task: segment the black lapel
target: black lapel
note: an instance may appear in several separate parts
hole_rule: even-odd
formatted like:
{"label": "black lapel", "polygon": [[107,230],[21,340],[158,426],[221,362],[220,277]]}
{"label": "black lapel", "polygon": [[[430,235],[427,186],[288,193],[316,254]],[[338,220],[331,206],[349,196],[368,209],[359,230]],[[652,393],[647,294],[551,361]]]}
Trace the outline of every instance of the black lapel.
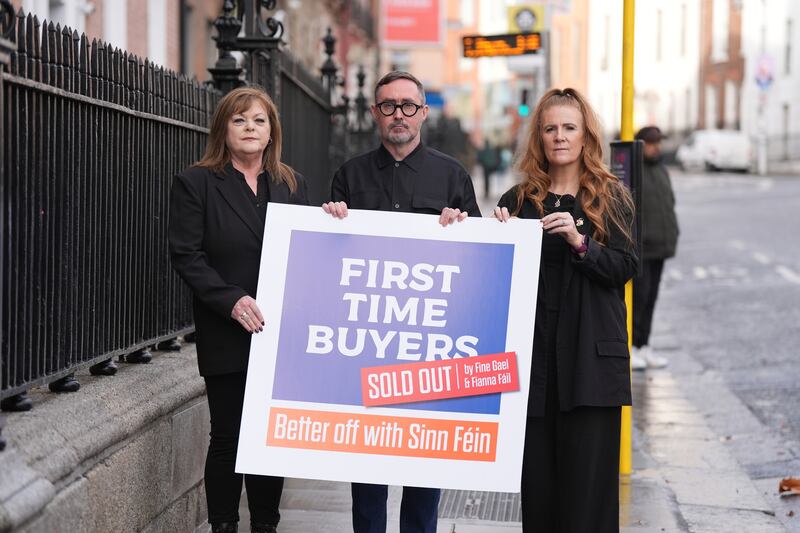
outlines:
{"label": "black lapel", "polygon": [[223,173],[216,173],[219,180],[217,184],[218,189],[231,208],[249,228],[260,241],[263,239],[263,224],[250,199],[246,197],[246,192],[239,182],[238,184],[236,178]]}

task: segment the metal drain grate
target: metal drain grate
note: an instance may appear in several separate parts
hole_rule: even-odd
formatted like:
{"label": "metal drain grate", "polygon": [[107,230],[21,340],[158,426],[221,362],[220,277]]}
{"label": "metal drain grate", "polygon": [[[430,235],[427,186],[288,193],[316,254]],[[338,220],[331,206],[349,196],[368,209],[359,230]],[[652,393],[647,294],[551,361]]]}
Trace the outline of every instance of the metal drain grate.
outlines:
{"label": "metal drain grate", "polygon": [[439,507],[439,517],[446,519],[459,519],[482,520],[501,522],[521,522],[520,494],[516,493],[504,493],[477,491],[451,490],[443,490]]}

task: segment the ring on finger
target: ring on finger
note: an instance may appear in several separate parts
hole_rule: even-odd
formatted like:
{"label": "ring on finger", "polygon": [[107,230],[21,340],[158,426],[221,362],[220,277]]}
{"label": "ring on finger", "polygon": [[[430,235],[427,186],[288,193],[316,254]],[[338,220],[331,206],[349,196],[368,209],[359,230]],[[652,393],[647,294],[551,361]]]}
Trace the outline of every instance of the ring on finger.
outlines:
{"label": "ring on finger", "polygon": [[248,318],[248,314],[246,312],[242,312],[240,315],[240,319],[242,320],[246,320]]}

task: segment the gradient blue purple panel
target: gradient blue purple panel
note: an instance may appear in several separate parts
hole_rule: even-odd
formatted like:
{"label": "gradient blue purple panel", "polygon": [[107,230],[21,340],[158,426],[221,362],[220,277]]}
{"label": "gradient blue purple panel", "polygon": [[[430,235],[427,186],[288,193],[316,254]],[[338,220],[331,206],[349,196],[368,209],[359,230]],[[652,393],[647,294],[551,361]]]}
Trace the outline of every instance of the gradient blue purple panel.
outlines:
{"label": "gradient blue purple panel", "polygon": [[[399,341],[397,336],[389,343],[385,358],[376,358],[376,347],[369,334],[365,336],[364,349],[356,356],[343,355],[338,349],[338,327],[348,328],[345,345],[351,349],[356,345],[356,328],[373,330],[383,339],[389,330],[418,332],[422,334],[421,361],[425,361],[425,345],[428,334],[447,335],[454,340],[465,335],[477,337],[476,349],[478,354],[491,354],[505,351],[508,310],[514,247],[510,244],[448,242],[420,239],[337,234],[294,230],[291,235],[273,394],[274,399],[335,404],[361,405],[360,372],[362,367],[412,362],[397,359]],[[343,258],[402,262],[406,264],[457,265],[461,273],[451,275],[451,293],[442,292],[441,276],[433,275],[437,281],[431,291],[421,292],[409,289],[381,288],[381,275],[376,278],[377,288],[366,288],[367,268],[363,266],[364,275],[352,278],[350,287],[340,285]],[[342,296],[348,292],[371,295],[393,295],[401,302],[413,297],[447,300],[444,327],[428,327],[400,322],[383,324],[384,308],[379,306],[378,323],[369,322],[366,303],[360,303],[358,322],[348,321],[350,305]],[[453,412],[498,414],[501,395],[488,395],[400,405],[395,407]],[[331,327],[335,332],[332,352],[324,354],[308,353],[309,324]],[[422,305],[417,320],[422,321]]]}

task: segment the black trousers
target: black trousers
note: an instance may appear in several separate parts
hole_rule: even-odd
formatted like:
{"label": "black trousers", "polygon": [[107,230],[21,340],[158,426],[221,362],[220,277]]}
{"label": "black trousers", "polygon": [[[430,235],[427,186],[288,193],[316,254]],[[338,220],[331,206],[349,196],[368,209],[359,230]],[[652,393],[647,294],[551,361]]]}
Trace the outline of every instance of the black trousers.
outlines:
{"label": "black trousers", "polygon": [[205,484],[209,523],[234,522],[239,521],[239,506],[243,476],[247,493],[248,503],[252,523],[277,525],[280,519],[279,506],[283,485],[283,477],[278,477],[237,474],[234,470],[245,388],[246,374],[242,373],[218,375],[205,377],[211,425],[210,440],[205,467]]}
{"label": "black trousers", "polygon": [[648,345],[654,311],[658,295],[664,263],[664,259],[649,259],[643,261],[641,275],[634,278],[633,287],[633,333],[632,344],[637,348]]}
{"label": "black trousers", "polygon": [[563,413],[549,402],[552,407],[547,408],[545,416],[527,418],[521,489],[523,533],[615,533],[619,531],[619,456],[621,413],[621,407],[579,407]]}
{"label": "black trousers", "polygon": [[[399,525],[399,532],[404,533],[435,533],[437,529],[438,511],[441,490],[436,488],[410,487],[405,485],[402,494]],[[357,483],[351,483],[353,528],[354,533],[387,533],[387,508],[388,486],[384,485]]]}

